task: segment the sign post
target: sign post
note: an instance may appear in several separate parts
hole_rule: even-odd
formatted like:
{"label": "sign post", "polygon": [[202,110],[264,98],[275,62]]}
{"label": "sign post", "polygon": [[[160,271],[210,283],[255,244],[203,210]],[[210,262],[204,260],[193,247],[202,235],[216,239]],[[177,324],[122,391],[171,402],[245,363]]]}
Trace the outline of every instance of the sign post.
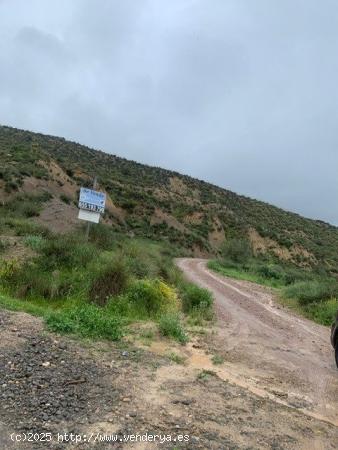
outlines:
{"label": "sign post", "polygon": [[80,192],[78,208],[79,206],[79,213],[78,217],[79,219],[87,221],[86,234],[85,234],[87,241],[89,237],[91,223],[99,223],[100,215],[104,213],[106,197],[106,194],[95,190],[97,183],[97,179],[95,176],[93,183],[93,189],[81,187]]}

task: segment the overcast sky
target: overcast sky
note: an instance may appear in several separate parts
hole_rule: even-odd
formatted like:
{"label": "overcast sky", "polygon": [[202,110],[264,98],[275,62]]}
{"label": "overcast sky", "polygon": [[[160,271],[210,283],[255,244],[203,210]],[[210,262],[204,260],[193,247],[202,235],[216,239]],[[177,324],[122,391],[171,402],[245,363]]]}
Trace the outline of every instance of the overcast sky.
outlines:
{"label": "overcast sky", "polygon": [[239,193],[263,200],[310,217],[322,219],[338,225],[338,0],[0,0],[0,123],[64,137],[134,160],[179,171],[211,182]]}

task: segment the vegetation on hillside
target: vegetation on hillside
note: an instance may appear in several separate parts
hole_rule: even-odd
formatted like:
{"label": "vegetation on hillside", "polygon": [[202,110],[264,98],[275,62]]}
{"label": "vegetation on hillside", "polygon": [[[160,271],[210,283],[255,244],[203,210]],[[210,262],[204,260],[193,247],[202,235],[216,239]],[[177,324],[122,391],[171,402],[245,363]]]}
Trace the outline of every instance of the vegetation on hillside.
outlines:
{"label": "vegetation on hillside", "polygon": [[[77,192],[80,186],[89,186],[94,174],[98,176],[101,189],[105,189],[116,209],[107,209],[105,218],[116,231],[133,232],[136,236],[168,241],[190,253],[217,254],[224,239],[238,239],[250,237],[255,255],[269,255],[276,256],[285,262],[303,267],[322,267],[332,273],[338,272],[338,229],[324,222],[307,219],[259,201],[253,200],[199,180],[160,168],[150,167],[58,138],[7,127],[0,127],[0,201],[2,188],[4,194],[1,215],[10,213],[13,208],[20,208],[25,217],[37,217],[48,204],[45,195],[57,196],[66,206],[77,202]],[[38,180],[34,193],[26,192],[27,180]]]}

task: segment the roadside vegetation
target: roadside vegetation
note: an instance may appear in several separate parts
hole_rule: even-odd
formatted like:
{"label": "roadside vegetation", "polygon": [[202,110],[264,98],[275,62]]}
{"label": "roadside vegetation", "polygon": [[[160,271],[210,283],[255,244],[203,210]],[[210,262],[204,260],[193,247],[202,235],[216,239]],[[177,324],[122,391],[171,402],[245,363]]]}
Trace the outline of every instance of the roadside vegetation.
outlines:
{"label": "roadside vegetation", "polygon": [[52,233],[43,227],[39,227],[27,219],[8,217],[0,223],[1,234],[20,236],[30,256],[23,259],[7,258],[0,259],[0,304],[7,308],[26,311],[44,317],[47,325],[53,331],[78,335],[83,337],[118,340],[128,332],[128,326],[135,322],[155,322],[161,335],[174,339],[183,344],[189,339],[186,329],[187,320],[192,319],[199,324],[212,319],[212,299],[210,293],[186,282],[173,262],[173,258],[179,255],[174,247],[138,238],[131,239],[124,235],[115,233],[110,226],[100,225],[92,227],[89,242],[85,241],[83,230],[61,235]]}
{"label": "roadside vegetation", "polygon": [[323,325],[330,325],[338,309],[338,279],[320,266],[309,268],[302,268],[282,263],[275,258],[259,256],[254,256],[249,242],[244,239],[231,239],[224,244],[219,258],[209,262],[208,267],[226,276],[250,281],[276,289],[282,302],[307,317]]}

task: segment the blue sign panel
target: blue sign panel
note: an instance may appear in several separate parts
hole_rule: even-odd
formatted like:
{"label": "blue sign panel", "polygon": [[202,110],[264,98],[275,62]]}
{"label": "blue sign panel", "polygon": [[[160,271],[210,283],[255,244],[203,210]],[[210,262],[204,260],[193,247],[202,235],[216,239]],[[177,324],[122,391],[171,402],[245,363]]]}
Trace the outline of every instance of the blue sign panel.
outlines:
{"label": "blue sign panel", "polygon": [[82,209],[101,213],[104,213],[105,204],[106,198],[106,194],[102,192],[95,191],[87,188],[80,188],[79,208]]}

